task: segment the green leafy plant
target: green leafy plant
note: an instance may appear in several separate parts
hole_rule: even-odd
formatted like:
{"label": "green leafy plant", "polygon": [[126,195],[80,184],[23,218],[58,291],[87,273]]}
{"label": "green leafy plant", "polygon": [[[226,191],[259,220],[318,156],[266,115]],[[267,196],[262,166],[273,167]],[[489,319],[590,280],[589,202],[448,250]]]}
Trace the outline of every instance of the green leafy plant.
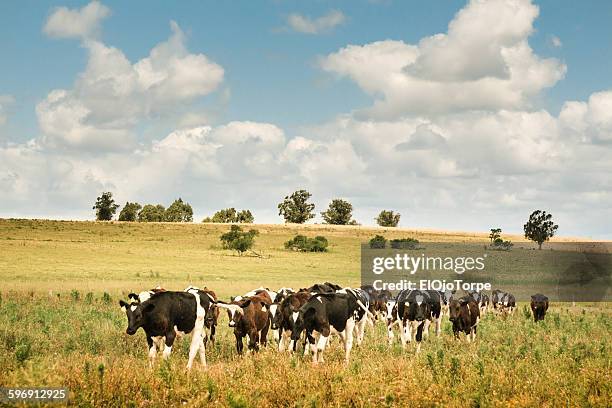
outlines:
{"label": "green leafy plant", "polygon": [[291,194],[291,196],[286,196],[283,202],[278,204],[279,213],[284,219],[286,223],[297,223],[302,224],[310,219],[314,218],[314,212],[315,205],[308,202],[311,195],[307,190],[298,190]]}
{"label": "green leafy plant", "polygon": [[391,248],[396,249],[407,249],[411,250],[420,248],[419,247],[419,242],[417,239],[411,238],[403,238],[399,239],[393,239],[389,241],[390,243]]}
{"label": "green leafy plant", "polygon": [[369,240],[369,245],[371,249],[384,249],[386,246],[387,241],[385,237],[380,235],[375,236]]}
{"label": "green leafy plant", "polygon": [[317,236],[313,238],[309,238],[303,235],[297,235],[292,239],[284,243],[286,249],[291,249],[296,251],[305,252],[326,252],[328,245],[328,240],[323,236]]}
{"label": "green leafy plant", "polygon": [[388,227],[396,227],[399,223],[401,215],[390,210],[382,210],[376,218],[376,221],[379,226]]}
{"label": "green leafy plant", "polygon": [[241,255],[252,248],[254,244],[254,238],[260,233],[254,229],[247,231],[243,231],[241,227],[237,225],[232,225],[229,231],[221,235],[220,239],[225,249],[229,249],[237,251],[239,255]]}

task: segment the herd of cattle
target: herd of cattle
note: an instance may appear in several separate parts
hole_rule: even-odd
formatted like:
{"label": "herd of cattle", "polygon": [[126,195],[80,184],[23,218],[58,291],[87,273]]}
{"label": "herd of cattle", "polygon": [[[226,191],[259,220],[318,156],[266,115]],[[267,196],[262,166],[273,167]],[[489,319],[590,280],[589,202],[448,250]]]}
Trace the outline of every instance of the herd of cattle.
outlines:
{"label": "herd of cattle", "polygon": [[[434,323],[436,336],[440,336],[442,316],[448,315],[454,333],[457,338],[461,332],[465,333],[468,342],[475,340],[479,319],[489,312],[504,315],[514,314],[516,306],[515,296],[495,289],[490,296],[482,292],[467,292],[463,294],[436,291],[404,290],[394,296],[388,291],[377,291],[371,286],[349,289],[328,282],[295,291],[289,287],[275,291],[262,287],[226,302],[219,300],[214,291],[190,286],[183,291],[167,291],[160,287],[137,294],[130,293],[127,301],[119,301],[128,318],[127,334],[133,335],[141,326],[145,332],[149,350],[149,362],[153,363],[158,352],[162,351],[164,359],[170,356],[175,339],[192,332],[187,369],[192,367],[194,360],[199,351],[202,364],[206,367],[206,343],[214,341],[220,310],[225,309],[235,336],[237,353],[242,354],[244,349],[243,338],[247,338],[249,350],[257,351],[260,346],[266,346],[270,330],[279,351],[297,352],[298,344],[303,344],[304,356],[311,351],[313,363],[323,362],[323,354],[331,334],[337,334],[344,347],[345,361],[348,362],[353,343],[361,345],[367,327],[380,320],[386,324],[389,344],[393,344],[395,327],[399,328],[399,336],[403,348],[408,342],[416,341],[418,353],[422,339],[428,336],[430,324]],[[531,297],[531,307],[535,322],[544,319],[548,306],[548,298],[540,293]]]}

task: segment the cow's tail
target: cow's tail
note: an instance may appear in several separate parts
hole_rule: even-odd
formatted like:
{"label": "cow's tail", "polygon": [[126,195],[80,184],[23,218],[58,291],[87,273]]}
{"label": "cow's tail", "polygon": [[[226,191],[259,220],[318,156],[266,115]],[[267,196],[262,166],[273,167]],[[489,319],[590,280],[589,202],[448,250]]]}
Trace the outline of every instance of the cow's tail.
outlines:
{"label": "cow's tail", "polygon": [[375,317],[374,316],[362,302],[358,299],[356,299],[357,304],[362,308],[369,318],[370,317],[373,321]]}
{"label": "cow's tail", "polygon": [[421,342],[422,341],[424,325],[424,321],[422,322],[421,322],[417,328],[416,339],[417,342]]}

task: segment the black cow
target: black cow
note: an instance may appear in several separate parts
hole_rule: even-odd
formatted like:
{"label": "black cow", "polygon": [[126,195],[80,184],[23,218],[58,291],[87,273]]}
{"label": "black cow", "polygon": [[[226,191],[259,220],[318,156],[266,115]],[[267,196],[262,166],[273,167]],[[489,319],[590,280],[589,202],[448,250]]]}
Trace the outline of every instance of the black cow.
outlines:
{"label": "black cow", "polygon": [[129,304],[122,300],[119,302],[122,309],[126,313],[128,320],[127,334],[133,335],[141,326],[145,332],[149,350],[149,357],[151,366],[156,356],[162,337],[164,341],[163,359],[169,358],[176,335],[193,332],[189,353],[187,369],[191,369],[195,356],[199,350],[202,364],[206,368],[206,361],[204,337],[204,323],[213,303],[205,292],[193,289],[190,293],[182,292],[166,291],[154,294],[144,302]]}
{"label": "black cow", "polygon": [[466,334],[468,342],[475,340],[476,336],[477,328],[480,318],[480,309],[478,303],[470,296],[465,296],[460,298],[451,300],[449,306],[449,318],[452,323],[453,331],[456,338],[459,338],[459,333],[463,332]]}
{"label": "black cow", "polygon": [[420,344],[423,337],[427,337],[429,326],[432,322],[436,322],[436,335],[440,336],[441,316],[441,308],[442,302],[440,294],[436,291],[432,290],[403,290],[398,294],[397,301],[397,311],[400,322],[402,346],[405,347],[407,342],[412,342],[413,336],[417,343],[417,352],[420,352]]}
{"label": "black cow", "polygon": [[333,293],[338,290],[340,290],[343,288],[341,286],[333,283],[327,282],[320,284],[315,284],[308,288],[300,289],[300,291],[305,291],[313,293]]}
{"label": "black cow", "polygon": [[353,331],[355,323],[355,316],[359,308],[367,310],[353,295],[345,293],[319,293],[312,296],[300,309],[291,337],[294,342],[299,340],[301,334],[305,329],[307,341],[313,353],[312,360],[315,364],[324,361],[323,352],[330,334],[337,333],[344,344],[345,360],[348,364],[353,341]]}
{"label": "black cow", "polygon": [[374,315],[371,313],[370,309],[371,299],[369,294],[364,290],[359,288],[355,289],[349,288],[344,288],[335,292],[338,293],[345,293],[354,296],[359,306],[355,314],[355,318],[354,337],[357,341],[357,346],[361,345],[365,334],[365,329],[368,323],[373,324]]}
{"label": "black cow", "polygon": [[539,293],[531,296],[531,308],[535,322],[537,322],[544,319],[549,305],[549,301],[547,296]]}

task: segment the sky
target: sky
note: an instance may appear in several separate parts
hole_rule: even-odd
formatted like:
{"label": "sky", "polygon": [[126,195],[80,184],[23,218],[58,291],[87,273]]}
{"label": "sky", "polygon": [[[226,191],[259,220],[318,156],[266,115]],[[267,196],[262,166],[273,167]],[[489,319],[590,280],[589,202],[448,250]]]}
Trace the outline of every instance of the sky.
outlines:
{"label": "sky", "polygon": [[195,222],[225,207],[250,208],[257,222],[282,223],[276,207],[285,195],[303,187],[311,192],[318,216],[334,197],[352,202],[356,221],[370,226],[381,209],[399,211],[402,227],[476,231],[496,227],[517,234],[533,209],[552,212],[560,235],[612,239],[612,30],[612,3],[605,1],[532,1],[524,0],[422,1],[372,0],[336,1],[266,1],[232,2],[195,1],[65,2],[0,2],[0,217],[92,219],[94,199],[103,191],[112,191],[118,203],[132,202],[169,204],[179,196],[193,205]]}

